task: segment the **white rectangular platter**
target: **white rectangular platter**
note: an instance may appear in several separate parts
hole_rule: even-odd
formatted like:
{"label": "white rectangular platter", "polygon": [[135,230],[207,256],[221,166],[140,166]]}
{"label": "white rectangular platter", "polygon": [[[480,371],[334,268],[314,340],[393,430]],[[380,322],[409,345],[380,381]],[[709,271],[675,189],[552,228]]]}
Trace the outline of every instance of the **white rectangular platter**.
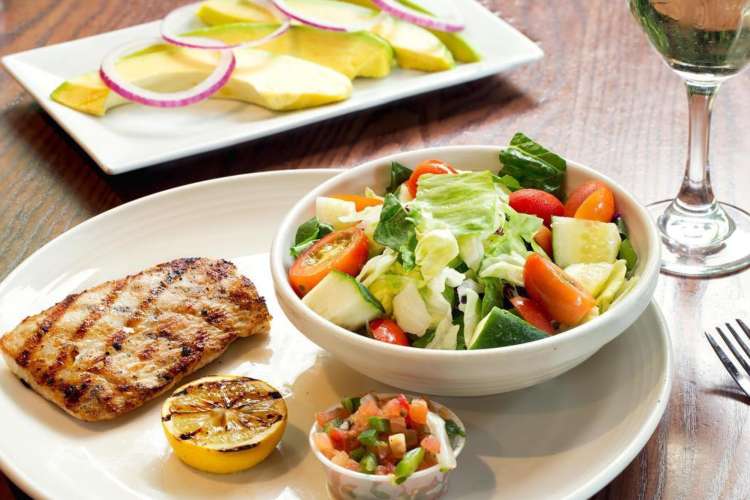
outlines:
{"label": "white rectangular platter", "polygon": [[152,165],[233,145],[400,99],[478,79],[540,59],[544,54],[537,45],[474,0],[453,0],[464,17],[466,25],[465,35],[477,48],[483,57],[480,62],[459,65],[450,71],[431,73],[395,69],[389,77],[381,79],[356,79],[352,97],[345,101],[327,106],[292,112],[272,112],[256,106],[233,101],[210,100],[181,109],[159,109],[136,105],[128,105],[113,109],[104,117],[89,116],[56,103],[49,98],[50,93],[66,79],[96,69],[107,52],[120,45],[134,39],[158,35],[158,21],[60,44],[36,49],[7,56],[1,61],[12,75],[94,160],[108,174],[119,174]]}

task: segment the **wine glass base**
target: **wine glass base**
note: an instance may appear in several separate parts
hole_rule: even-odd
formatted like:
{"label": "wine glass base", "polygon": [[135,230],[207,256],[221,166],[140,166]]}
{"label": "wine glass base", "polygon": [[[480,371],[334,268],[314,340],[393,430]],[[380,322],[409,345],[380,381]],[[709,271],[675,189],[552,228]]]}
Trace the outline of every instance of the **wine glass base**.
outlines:
{"label": "wine glass base", "polygon": [[[731,231],[726,238],[709,246],[705,246],[697,248],[688,248],[674,241],[662,231],[662,258],[661,271],[666,274],[685,277],[700,278],[715,278],[736,272],[750,267],[750,213],[730,204],[720,203],[721,208],[730,221]],[[659,219],[670,206],[673,200],[662,200],[649,205],[647,209],[659,227]]]}

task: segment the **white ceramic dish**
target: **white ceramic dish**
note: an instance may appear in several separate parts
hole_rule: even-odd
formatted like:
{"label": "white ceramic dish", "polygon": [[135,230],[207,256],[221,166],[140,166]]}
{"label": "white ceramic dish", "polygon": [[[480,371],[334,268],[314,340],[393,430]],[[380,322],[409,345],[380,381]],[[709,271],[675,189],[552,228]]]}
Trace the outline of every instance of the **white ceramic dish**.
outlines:
{"label": "white ceramic dish", "polygon": [[[434,500],[444,495],[448,487],[448,478],[453,471],[442,472],[437,465],[416,472],[400,485],[394,484],[390,475],[372,475],[350,470],[334,463],[319,451],[314,442],[314,433],[322,432],[322,428],[316,421],[309,431],[309,443],[314,454],[325,470],[328,491],[331,498],[336,499],[380,500],[414,498],[425,500]],[[429,399],[430,410],[436,413],[446,420],[451,420],[465,431],[465,426],[458,416],[447,407]],[[453,453],[457,460],[466,443],[465,437],[457,436],[454,443]],[[378,393],[378,398],[391,398],[398,395],[395,393]],[[325,409],[329,411],[340,406],[340,403]],[[417,396],[405,394],[410,401]]]}
{"label": "white ceramic dish", "polygon": [[568,189],[573,189],[587,180],[595,179],[603,181],[614,190],[618,209],[628,224],[632,242],[639,256],[639,263],[635,274],[641,278],[627,296],[603,315],[573,330],[535,342],[500,348],[471,351],[449,351],[409,348],[388,344],[351,332],[324,319],[305,306],[289,285],[287,271],[293,262],[288,250],[299,225],[314,215],[316,198],[323,195],[341,193],[361,193],[368,185],[381,194],[389,183],[390,163],[396,161],[413,168],[422,161],[432,158],[444,160],[460,169],[473,170],[499,169],[498,153],[502,148],[494,146],[457,146],[433,148],[395,154],[368,162],[352,169],[318,187],[298,202],[281,224],[271,250],[271,268],[278,300],[287,316],[297,328],[313,341],[353,368],[377,380],[409,391],[447,396],[475,396],[496,394],[524,388],[546,381],[580,364],[633,323],[651,301],[659,273],[660,243],[655,226],[645,209],[628,193],[614,181],[591,169],[569,162],[566,180]]}
{"label": "white ceramic dish", "polygon": [[539,59],[544,55],[538,46],[474,0],[452,0],[463,14],[467,27],[464,34],[477,46],[484,58],[480,62],[461,65],[450,71],[434,73],[398,70],[386,79],[359,79],[354,82],[354,91],[351,98],[341,103],[294,112],[275,113],[256,106],[230,101],[209,100],[186,108],[166,110],[133,105],[123,106],[112,110],[104,117],[93,117],[65,107],[49,99],[50,93],[64,80],[96,69],[107,52],[133,39],[158,36],[159,21],[60,44],[36,49],[4,57],[1,61],[12,75],[97,163],[107,174],[118,174],[151,165],[232,145],[400,99],[492,75]]}
{"label": "white ceramic dish", "polygon": [[[342,364],[307,339],[288,322],[275,301],[266,252],[280,221],[297,200],[336,172],[320,170],[270,173],[226,178],[167,191],[124,205],[76,227],[40,249],[0,283],[0,332],[12,328],[22,318],[56,302],[69,293],[177,256],[196,255],[231,258],[255,281],[275,317],[270,337],[238,340],[223,357],[193,376],[221,373],[246,374],[266,379],[286,394],[290,423],[280,447],[265,462],[245,473],[225,477],[199,473],[174,458],[163,436],[158,418],[162,397],[129,415],[109,423],[93,424],[78,422],[24,387],[0,361],[0,410],[4,427],[0,435],[0,468],[32,497],[69,499],[202,498],[326,498],[323,469],[309,449],[307,434],[315,412],[347,395],[369,391],[394,392]],[[651,435],[665,408],[671,382],[672,361],[668,333],[656,305],[650,306],[633,326],[586,363],[549,382],[524,391],[480,399],[438,399],[458,414],[468,429],[468,442],[460,458],[461,468],[451,476],[447,498],[478,499],[586,498],[594,494],[616,476],[636,455]]]}

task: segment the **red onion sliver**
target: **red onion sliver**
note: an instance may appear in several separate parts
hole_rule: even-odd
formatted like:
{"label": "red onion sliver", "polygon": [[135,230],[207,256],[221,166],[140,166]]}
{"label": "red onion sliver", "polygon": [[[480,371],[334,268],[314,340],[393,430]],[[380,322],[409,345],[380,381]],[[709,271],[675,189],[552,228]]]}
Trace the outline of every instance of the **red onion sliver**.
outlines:
{"label": "red onion sliver", "polygon": [[170,108],[187,106],[206,99],[218,91],[229,80],[236,65],[235,57],[231,50],[222,50],[215,70],[204,80],[193,88],[172,93],[166,93],[156,92],[141,88],[122,79],[117,72],[116,63],[121,57],[153,45],[163,44],[163,40],[159,38],[152,38],[129,43],[110,52],[102,61],[99,73],[102,80],[108,88],[124,98],[144,105],[165,108]]}
{"label": "red onion sliver", "polygon": [[273,12],[281,24],[278,29],[262,38],[246,42],[231,44],[227,44],[218,40],[182,36],[177,33],[190,30],[191,23],[197,18],[196,14],[202,2],[195,3],[180,7],[170,12],[162,21],[160,28],[162,38],[167,42],[173,45],[190,48],[200,49],[217,50],[252,47],[262,45],[284,34],[290,27],[290,22],[287,16],[282,13],[269,1],[258,0],[253,2]]}
{"label": "red onion sliver", "polygon": [[462,22],[450,21],[428,15],[410,8],[400,3],[396,0],[372,0],[381,10],[393,16],[405,21],[430,29],[446,32],[455,32],[462,31],[465,26]]}
{"label": "red onion sliver", "polygon": [[345,25],[335,24],[330,22],[317,19],[313,19],[297,12],[283,0],[271,0],[275,7],[285,15],[303,24],[311,26],[319,29],[331,31],[345,32],[366,31],[381,20],[384,14],[383,12],[376,15],[371,19],[365,22],[353,25]]}

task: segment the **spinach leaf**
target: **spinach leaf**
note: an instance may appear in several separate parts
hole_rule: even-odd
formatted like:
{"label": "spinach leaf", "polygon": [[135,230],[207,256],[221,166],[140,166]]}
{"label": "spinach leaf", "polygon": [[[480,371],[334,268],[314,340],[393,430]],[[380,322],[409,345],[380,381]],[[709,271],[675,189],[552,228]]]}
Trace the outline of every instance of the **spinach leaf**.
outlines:
{"label": "spinach leaf", "polygon": [[390,175],[390,183],[386,191],[389,193],[395,192],[399,187],[404,182],[409,179],[412,173],[412,170],[405,166],[397,162],[392,162],[391,166]]}
{"label": "spinach leaf", "polygon": [[564,195],[563,186],[565,176],[566,164],[564,159],[548,150],[523,134],[517,133],[511,141],[510,146],[503,150],[499,155],[503,168],[500,173],[514,177],[522,187],[539,189],[553,194],[560,198]]}
{"label": "spinach leaf", "polygon": [[558,155],[548,150],[524,134],[519,132],[514,135],[510,142],[510,146],[514,146],[531,155],[536,157],[545,162],[551,165],[558,170],[562,171],[566,171],[566,161]]}
{"label": "spinach leaf", "polygon": [[623,259],[626,263],[626,270],[627,268],[626,278],[630,278],[633,274],[638,261],[638,257],[636,252],[631,242],[628,238],[624,238],[621,243],[618,255],[618,259]]}
{"label": "spinach leaf", "polygon": [[333,231],[333,227],[327,224],[321,224],[316,217],[313,217],[299,226],[295,236],[294,244],[290,249],[290,254],[296,258],[319,239]]}
{"label": "spinach leaf", "polygon": [[417,338],[411,343],[412,347],[424,348],[433,340],[435,333],[435,329],[430,329],[421,337]]}
{"label": "spinach leaf", "polygon": [[493,180],[498,184],[504,185],[507,188],[512,192],[521,189],[521,186],[517,179],[516,179],[510,175],[505,175],[501,176],[493,175]]}
{"label": "spinach leaf", "polygon": [[374,233],[374,238],[376,242],[397,251],[402,265],[407,272],[415,267],[415,249],[417,244],[416,227],[406,210],[396,197],[392,194],[386,194],[381,212],[380,219]]}
{"label": "spinach leaf", "polygon": [[633,274],[638,261],[638,256],[629,238],[629,234],[627,226],[624,220],[621,216],[617,216],[614,222],[617,226],[622,239],[622,240],[618,254],[618,259],[622,259],[626,261],[626,270],[627,268],[626,278],[630,278]]}

